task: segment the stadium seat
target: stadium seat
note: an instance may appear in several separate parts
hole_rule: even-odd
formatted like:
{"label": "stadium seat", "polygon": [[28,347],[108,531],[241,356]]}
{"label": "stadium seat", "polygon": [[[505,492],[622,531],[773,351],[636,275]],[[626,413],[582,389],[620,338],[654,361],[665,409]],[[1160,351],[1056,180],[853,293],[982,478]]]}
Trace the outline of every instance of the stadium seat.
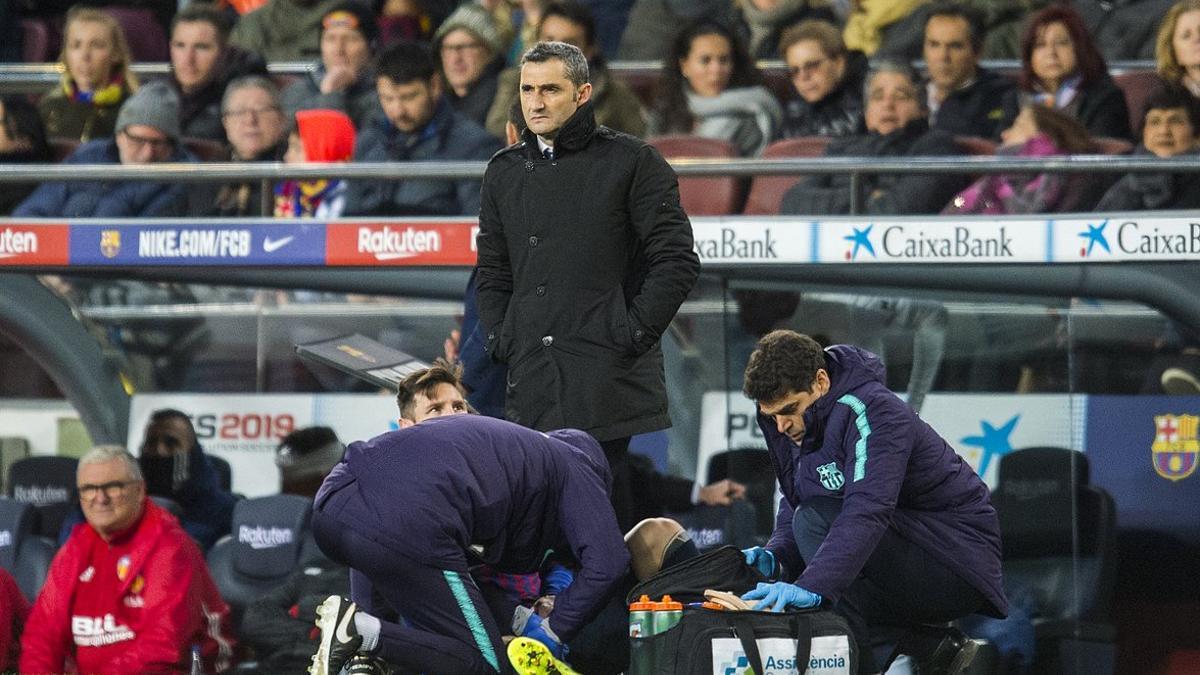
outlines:
{"label": "stadium seat", "polygon": [[39,514],[34,533],[56,541],[63,522],[76,503],[76,469],[78,460],[74,458],[54,456],[33,456],[15,462],[10,468],[7,495],[17,501],[32,504]]}
{"label": "stadium seat", "polygon": [[184,137],[181,142],[185,149],[202,162],[220,162],[229,161],[231,155],[226,145],[218,141],[204,138]]}
{"label": "stadium seat", "polygon": [[183,517],[183,510],[181,505],[173,499],[156,495],[151,495],[150,500],[177,518]]}
{"label": "stadium seat", "polygon": [[1086,456],[1074,450],[1050,447],[1020,449],[1001,458],[997,483],[993,496],[1001,527],[1003,573],[1008,597],[1027,599],[1032,605],[1037,643],[1034,672],[1097,674],[1111,672],[1115,665],[1115,628],[1108,622],[1115,588],[1116,544],[1116,515],[1114,499],[1105,491],[1089,484],[1089,470]]}
{"label": "stadium seat", "polygon": [[51,31],[49,26],[44,20],[32,18],[21,18],[21,24],[23,39],[23,62],[28,63],[41,63],[51,61],[54,57],[51,47]]}
{"label": "stadium seat", "polygon": [[163,62],[169,60],[168,40],[164,28],[158,21],[151,9],[125,6],[110,6],[102,8],[121,25],[133,57],[133,62]]}
{"label": "stadium seat", "polygon": [[769,454],[764,448],[748,448],[721,452],[710,456],[707,469],[707,483],[713,483],[727,478],[745,485],[747,490],[746,500],[755,506],[756,524],[755,533],[764,540],[771,535],[774,528],[776,484],[776,478]]}
{"label": "stadium seat", "polygon": [[8,476],[12,464],[30,455],[30,444],[26,438],[14,436],[0,437],[0,494],[8,494]]}
{"label": "stadium seat", "polygon": [[52,162],[59,163],[64,160],[79,147],[80,143],[79,139],[73,138],[53,137],[46,140],[51,148]]}
{"label": "stadium seat", "polygon": [[1140,137],[1140,133],[1146,102],[1153,93],[1164,86],[1163,82],[1155,71],[1130,71],[1113,76],[1113,81],[1122,91],[1125,97],[1130,122],[1135,133]]}
{"label": "stadium seat", "polygon": [[[803,177],[799,176],[773,175],[775,176],[756,176],[752,178],[748,197],[743,211],[744,215],[777,215],[784,194]],[[771,159],[791,157],[819,157],[824,155],[825,150],[831,139],[825,136],[812,136],[786,139],[776,141],[767,146],[762,155],[763,159]]]}
{"label": "stadium seat", "polygon": [[[741,178],[733,177],[695,177],[679,179],[680,197],[683,208],[689,216],[708,216],[737,214],[743,194]],[[649,143],[655,147],[667,158],[734,158],[738,155],[732,143],[722,140],[686,135],[667,135],[648,139]]]}
{"label": "stadium seat", "polygon": [[32,602],[43,585],[56,548],[51,540],[36,535],[38,513],[32,505],[7,498],[0,498],[0,566],[11,573],[25,597]]}
{"label": "stadium seat", "polygon": [[222,596],[230,604],[235,627],[239,624],[246,606],[275,588],[310,558],[315,549],[309,528],[313,500],[301,496],[280,494],[241,500],[235,505],[232,523],[232,534],[219,540],[207,554],[209,568]]}

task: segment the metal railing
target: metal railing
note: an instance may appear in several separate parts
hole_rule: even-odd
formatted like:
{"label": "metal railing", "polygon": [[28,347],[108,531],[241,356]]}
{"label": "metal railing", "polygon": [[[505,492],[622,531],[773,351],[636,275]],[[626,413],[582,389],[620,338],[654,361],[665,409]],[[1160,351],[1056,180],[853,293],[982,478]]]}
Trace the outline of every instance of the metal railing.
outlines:
{"label": "metal railing", "polygon": [[[850,177],[851,215],[862,212],[863,176],[898,174],[972,175],[1000,173],[1200,173],[1200,160],[1194,156],[1167,158],[1143,156],[1075,155],[1069,156],[1034,158],[969,156],[965,157],[906,157],[902,158],[834,157],[764,159],[671,159],[670,163],[680,177],[732,177],[845,174]],[[160,163],[145,165],[72,165],[52,164],[0,165],[0,183],[62,181],[107,181],[122,180],[196,183],[257,180],[262,182],[264,194],[269,194],[274,181],[285,179],[343,178],[348,179],[477,179],[482,177],[486,163],[477,161],[432,161],[428,162],[309,164],[259,163]]]}

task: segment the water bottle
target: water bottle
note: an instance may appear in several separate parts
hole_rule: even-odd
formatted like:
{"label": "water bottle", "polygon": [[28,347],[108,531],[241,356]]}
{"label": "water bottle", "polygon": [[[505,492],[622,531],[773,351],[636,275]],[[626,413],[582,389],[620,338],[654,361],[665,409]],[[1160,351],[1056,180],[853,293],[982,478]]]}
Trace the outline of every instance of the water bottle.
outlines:
{"label": "water bottle", "polygon": [[664,633],[678,624],[682,617],[683,609],[682,603],[673,600],[670,595],[664,595],[659,603],[654,603],[655,607],[653,617],[654,634],[659,635]]}
{"label": "water bottle", "polygon": [[654,626],[654,617],[657,603],[652,602],[648,595],[642,595],[638,601],[630,604],[629,609],[629,638],[634,639],[640,639],[650,637],[655,633]]}

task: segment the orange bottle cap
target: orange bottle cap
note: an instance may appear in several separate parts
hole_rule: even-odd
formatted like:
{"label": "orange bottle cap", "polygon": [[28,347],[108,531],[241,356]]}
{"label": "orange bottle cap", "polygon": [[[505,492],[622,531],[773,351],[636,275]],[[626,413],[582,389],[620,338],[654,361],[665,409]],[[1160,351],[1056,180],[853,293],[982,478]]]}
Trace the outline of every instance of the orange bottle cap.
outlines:
{"label": "orange bottle cap", "polygon": [[639,600],[629,605],[629,611],[655,611],[657,603],[651,601],[648,595],[642,595]]}
{"label": "orange bottle cap", "polygon": [[682,603],[673,600],[670,595],[663,595],[661,602],[657,603],[657,610],[674,611],[682,611],[683,607]]}
{"label": "orange bottle cap", "polygon": [[705,609],[720,611],[724,611],[727,609],[725,607],[717,603],[710,601],[706,601],[702,603],[701,607]]}

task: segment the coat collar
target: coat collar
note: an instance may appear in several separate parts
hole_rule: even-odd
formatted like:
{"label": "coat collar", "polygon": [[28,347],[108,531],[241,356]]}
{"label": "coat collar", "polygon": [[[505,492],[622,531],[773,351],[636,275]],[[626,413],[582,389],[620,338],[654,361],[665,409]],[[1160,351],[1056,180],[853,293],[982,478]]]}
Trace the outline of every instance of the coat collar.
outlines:
{"label": "coat collar", "polygon": [[[582,106],[563,124],[553,143],[556,153],[569,152],[577,152],[587,146],[597,129],[592,101],[590,100]],[[528,150],[536,154],[538,153],[538,139],[532,131],[526,129],[522,136]]]}

